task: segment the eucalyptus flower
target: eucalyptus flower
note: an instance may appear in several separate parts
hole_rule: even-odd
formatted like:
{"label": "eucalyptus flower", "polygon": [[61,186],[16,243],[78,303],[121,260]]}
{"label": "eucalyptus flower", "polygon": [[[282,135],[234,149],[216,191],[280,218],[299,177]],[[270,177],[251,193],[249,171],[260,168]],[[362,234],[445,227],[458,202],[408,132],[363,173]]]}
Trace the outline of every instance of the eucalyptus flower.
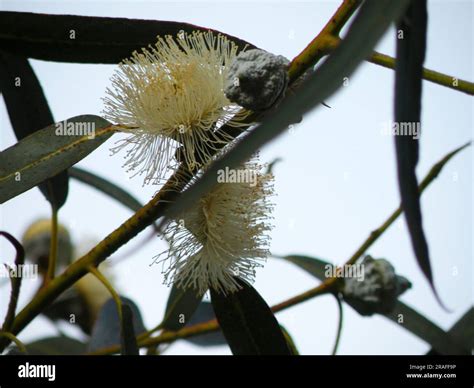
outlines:
{"label": "eucalyptus flower", "polygon": [[[111,80],[112,87],[106,89],[104,116],[130,135],[118,143],[111,151],[115,153],[125,148],[129,148],[126,157],[125,167],[136,174],[145,174],[144,183],[160,183],[167,171],[174,168],[177,163],[185,162],[191,169],[202,166],[212,156],[210,150],[217,149],[217,144],[228,143],[233,139],[228,136],[215,133],[222,125],[241,126],[242,119],[248,114],[235,103],[230,102],[223,91],[229,65],[237,55],[238,47],[224,36],[210,32],[195,32],[188,34],[181,31],[177,37],[167,36],[158,38],[156,44],[140,52],[133,52],[131,58],[123,60]],[[176,153],[178,147],[182,148]]]}
{"label": "eucalyptus flower", "polygon": [[268,233],[272,228],[271,224],[273,205],[269,198],[274,194],[273,185],[273,175],[261,172],[262,167],[255,158],[239,167],[237,176],[242,179],[227,181],[218,181],[211,191],[202,197],[194,207],[169,223],[165,232],[170,248],[155,258],[155,262],[163,262],[166,284],[174,283],[181,288],[194,288],[198,294],[203,294],[209,288],[225,293],[234,292],[239,289],[236,277],[252,282],[255,276],[255,268],[260,267],[268,255],[270,239]]}

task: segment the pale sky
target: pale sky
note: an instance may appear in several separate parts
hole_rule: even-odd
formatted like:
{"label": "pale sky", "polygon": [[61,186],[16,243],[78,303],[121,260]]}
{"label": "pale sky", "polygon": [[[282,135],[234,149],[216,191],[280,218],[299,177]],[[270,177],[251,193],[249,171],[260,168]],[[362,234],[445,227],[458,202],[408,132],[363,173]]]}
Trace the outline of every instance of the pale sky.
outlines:
{"label": "pale sky", "polygon": [[[280,255],[296,253],[319,257],[340,264],[347,260],[374,228],[378,227],[399,204],[393,138],[380,134],[384,124],[393,119],[393,71],[365,62],[349,80],[349,84],[326,102],[333,108],[320,108],[307,115],[302,123],[261,150],[261,160],[268,163],[278,156],[284,160],[275,166],[277,195],[271,251]],[[388,259],[399,273],[411,281],[414,287],[400,298],[445,329],[449,329],[473,303],[472,197],[472,150],[468,149],[454,158],[422,197],[422,208],[436,285],[443,300],[454,312],[446,313],[437,303],[415,260],[404,219],[400,219],[367,253]],[[241,2],[158,2],[62,1],[50,2],[2,1],[1,10],[170,20],[188,22],[209,27],[243,38],[268,51],[293,59],[319,31],[337,7],[339,1],[291,2],[287,1]],[[470,96],[424,81],[421,151],[418,175],[420,180],[434,163],[450,151],[473,138],[473,101]],[[428,43],[426,67],[472,81],[473,77],[473,5],[471,1],[430,1]],[[66,64],[31,60],[57,121],[81,114],[100,114],[103,107],[101,99],[116,66]],[[154,327],[162,318],[169,291],[158,266],[148,267],[154,256],[167,248],[158,237],[131,257],[113,268],[115,285],[120,292],[138,303],[148,329]],[[345,304],[345,316],[339,354],[424,354],[430,346],[383,317],[363,318]],[[75,241],[103,238],[132,214],[124,207],[93,189],[71,180],[68,202],[61,210],[60,219],[71,231]],[[329,354],[332,350],[337,324],[337,307],[332,296],[322,296],[278,314],[277,318],[291,334],[301,354]],[[255,287],[268,303],[272,305],[315,286],[316,280],[292,264],[271,259],[257,272]],[[119,137],[114,137],[78,164],[127,189],[144,203],[150,199],[158,187],[142,187],[141,177],[130,179],[121,167],[123,154],[110,157],[109,149]],[[0,206],[0,228],[19,238],[28,225],[38,217],[49,217],[49,205],[37,189],[33,189]],[[168,354],[230,354],[228,347],[201,348],[179,340],[168,350]],[[56,333],[53,327],[45,318],[38,318],[19,335],[24,342]],[[1,150],[15,143],[3,99],[0,103]],[[394,34],[392,29],[379,44],[376,50],[394,56]],[[36,285],[24,283],[20,300],[21,307],[27,303]],[[1,261],[10,261],[13,250],[0,239]],[[122,254],[142,242],[146,232],[117,253]],[[7,297],[0,299],[0,317],[6,312]],[[66,328],[73,335],[77,330]],[[2,294],[10,291],[3,287]]]}

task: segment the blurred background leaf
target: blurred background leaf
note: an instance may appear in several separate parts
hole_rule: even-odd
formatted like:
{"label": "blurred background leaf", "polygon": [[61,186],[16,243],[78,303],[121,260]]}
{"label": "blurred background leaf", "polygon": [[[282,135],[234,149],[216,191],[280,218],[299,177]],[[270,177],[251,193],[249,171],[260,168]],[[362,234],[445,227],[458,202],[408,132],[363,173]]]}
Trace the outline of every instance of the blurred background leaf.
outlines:
{"label": "blurred background leaf", "polygon": [[[139,349],[137,344],[136,335],[140,334],[144,331],[143,322],[141,322],[142,328],[137,332],[135,331],[134,326],[134,317],[137,316],[138,318],[138,309],[134,304],[135,314],[129,304],[123,302],[121,308],[122,310],[121,339],[122,355],[139,355]],[[141,316],[139,316],[140,320],[141,321]]]}
{"label": "blurred background leaf", "polygon": [[306,256],[302,255],[289,255],[285,256],[273,256],[293,263],[318,279],[323,281],[327,279],[325,275],[326,269],[325,267],[328,265],[332,267],[332,264],[326,261],[319,258]]}
{"label": "blurred background leaf", "polygon": [[191,320],[193,315],[200,304],[202,300],[202,295],[197,295],[195,290],[192,288],[182,289],[173,284],[168,299],[163,321],[161,325],[163,329],[171,331],[176,331],[182,328]]}
{"label": "blurred background leaf", "polygon": [[385,316],[397,324],[398,326],[403,327],[423,340],[434,347],[440,354],[449,355],[459,355],[466,354],[467,350],[465,347],[465,343],[458,343],[455,338],[412,308],[399,301],[391,314],[385,314]]}
{"label": "blurred background leaf", "polygon": [[106,179],[103,178],[91,172],[78,167],[71,167],[68,174],[73,178],[92,187],[93,187],[105,194],[121,203],[126,207],[135,212],[141,208],[144,205],[132,195],[125,190]]}
{"label": "blurred background leaf", "polygon": [[[102,63],[117,64],[123,59],[131,56],[133,51],[138,50],[156,42],[156,36],[171,35],[175,36],[181,31],[189,33],[196,30],[207,31],[207,28],[185,23],[170,21],[162,21],[65,15],[53,15],[18,12],[0,12],[0,44],[2,49],[25,57],[51,61],[86,63]],[[224,34],[241,49],[247,45],[249,49],[256,47],[236,37]]]}
{"label": "blurred background leaf", "polygon": [[[474,307],[471,307],[453,326],[448,333],[457,343],[462,344],[466,352],[461,354],[472,355],[474,348]],[[430,355],[434,355],[443,354],[436,349],[433,348],[426,354]]]}
{"label": "blurred background leaf", "polygon": [[[100,311],[97,319],[94,325],[91,338],[88,347],[89,352],[116,345],[121,344],[121,325],[115,302],[111,297],[103,306]],[[129,312],[133,317],[132,319],[135,336],[139,335],[146,331],[140,311],[133,301],[125,297],[121,297],[122,303],[129,306]],[[125,318],[130,322],[130,314]],[[127,332],[127,337],[129,337],[130,332]],[[128,325],[127,330],[130,329],[130,325]]]}
{"label": "blurred background leaf", "polygon": [[[12,127],[18,140],[22,139],[38,130],[54,123],[54,119],[40,83],[34,71],[29,62],[26,58],[13,55],[0,50],[0,91],[2,92]],[[68,174],[66,170],[60,172],[55,176],[39,184],[38,187],[42,193],[55,209],[60,209],[67,199],[68,191]]]}
{"label": "blurred background leaf", "polygon": [[[199,346],[207,347],[208,346],[212,346],[227,345],[227,342],[221,330],[197,336],[187,337],[185,340]],[[191,326],[197,324],[203,323],[208,321],[216,319],[212,303],[206,301],[202,301],[198,306],[196,310],[189,321],[186,326]]]}
{"label": "blurred background leaf", "polygon": [[[87,345],[75,339],[62,335],[58,337],[51,337],[43,338],[25,345],[27,351],[27,355],[40,355],[44,356],[53,355],[79,355],[85,353],[87,349]],[[17,347],[13,347],[8,350],[8,355],[25,355]]]}
{"label": "blurred background leaf", "polygon": [[226,295],[217,292],[211,289],[211,299],[217,319],[227,341],[234,355],[290,355],[292,354],[285,338],[275,317],[267,304],[254,288],[242,280],[235,278],[241,289],[233,293]]}

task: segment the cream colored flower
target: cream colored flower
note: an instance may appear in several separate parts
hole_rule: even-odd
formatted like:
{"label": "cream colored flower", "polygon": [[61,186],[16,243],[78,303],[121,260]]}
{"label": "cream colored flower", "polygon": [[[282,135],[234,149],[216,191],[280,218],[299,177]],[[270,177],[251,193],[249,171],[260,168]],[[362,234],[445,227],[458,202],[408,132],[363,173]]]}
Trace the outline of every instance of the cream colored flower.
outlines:
{"label": "cream colored flower", "polygon": [[218,182],[211,191],[201,198],[194,208],[176,219],[167,226],[166,234],[170,247],[168,251],[157,256],[156,260],[163,263],[166,283],[173,283],[182,288],[194,288],[200,295],[210,288],[223,293],[234,292],[239,288],[234,276],[253,282],[256,267],[261,266],[269,252],[269,237],[267,233],[272,227],[270,222],[273,205],[269,199],[273,192],[273,175],[261,173],[261,167],[255,158],[237,170],[227,171],[224,181],[218,178]]}
{"label": "cream colored flower", "polygon": [[[145,175],[144,183],[160,183],[168,168],[174,169],[176,163],[185,162],[192,168],[205,164],[210,155],[209,150],[203,148],[203,143],[215,149],[217,144],[229,142],[233,139],[216,135],[215,130],[225,123],[232,126],[240,126],[239,122],[247,115],[238,105],[229,101],[223,91],[229,65],[237,54],[237,46],[222,35],[210,32],[195,32],[191,34],[180,32],[176,38],[171,36],[159,37],[157,43],[140,53],[134,52],[131,58],[123,60],[112,79],[112,88],[106,90],[104,115],[107,119],[125,127],[123,130],[131,135],[111,150],[115,153],[125,147],[131,147],[127,152],[125,165],[129,171]],[[183,146],[182,152],[175,153],[179,145]]]}

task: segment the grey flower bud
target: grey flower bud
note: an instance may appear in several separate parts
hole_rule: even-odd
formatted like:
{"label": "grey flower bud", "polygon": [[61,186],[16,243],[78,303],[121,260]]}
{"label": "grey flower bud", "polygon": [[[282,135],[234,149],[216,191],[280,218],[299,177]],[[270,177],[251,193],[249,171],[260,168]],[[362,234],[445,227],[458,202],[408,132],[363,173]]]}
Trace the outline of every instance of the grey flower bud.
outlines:
{"label": "grey flower bud", "polygon": [[386,259],[373,259],[371,256],[367,255],[360,264],[363,268],[364,272],[364,278],[362,282],[357,278],[346,278],[344,282],[343,295],[346,302],[358,312],[362,315],[369,316],[375,313],[385,314],[391,312],[395,307],[398,297],[408,289],[411,288],[411,283],[405,278],[396,274],[393,266]]}
{"label": "grey flower bud", "polygon": [[262,111],[270,108],[283,96],[288,84],[288,75],[287,70],[289,62],[285,57],[278,55],[278,56],[259,49],[253,49],[247,51],[241,52],[230,65],[224,89],[224,91],[228,99],[247,109],[254,111]]}

